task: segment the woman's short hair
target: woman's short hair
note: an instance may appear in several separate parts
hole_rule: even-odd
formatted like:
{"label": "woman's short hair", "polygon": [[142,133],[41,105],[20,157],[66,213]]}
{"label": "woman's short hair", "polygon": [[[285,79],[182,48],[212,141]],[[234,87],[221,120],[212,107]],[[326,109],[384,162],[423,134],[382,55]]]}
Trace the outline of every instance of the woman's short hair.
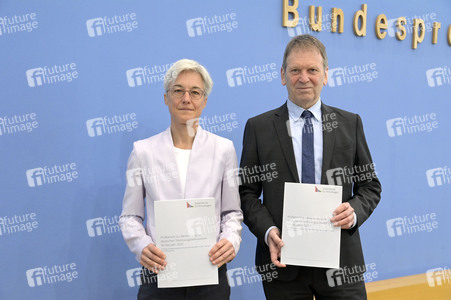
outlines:
{"label": "woman's short hair", "polygon": [[188,71],[192,71],[198,73],[202,78],[204,85],[204,89],[205,95],[207,98],[211,91],[213,86],[213,82],[208,72],[205,67],[200,64],[196,61],[189,59],[182,59],[177,61],[170,67],[166,73],[164,80],[164,87],[166,94],[169,90],[170,86],[177,78],[182,72]]}

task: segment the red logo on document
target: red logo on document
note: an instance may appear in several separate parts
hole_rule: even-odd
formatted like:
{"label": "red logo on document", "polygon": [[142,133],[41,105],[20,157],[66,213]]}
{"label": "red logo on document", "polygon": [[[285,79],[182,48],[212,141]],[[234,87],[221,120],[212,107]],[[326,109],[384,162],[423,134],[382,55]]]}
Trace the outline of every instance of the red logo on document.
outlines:
{"label": "red logo on document", "polygon": [[315,192],[321,192],[323,191],[319,190],[315,185]]}
{"label": "red logo on document", "polygon": [[188,202],[186,202],[187,206],[187,208],[191,208],[195,206],[192,205]]}

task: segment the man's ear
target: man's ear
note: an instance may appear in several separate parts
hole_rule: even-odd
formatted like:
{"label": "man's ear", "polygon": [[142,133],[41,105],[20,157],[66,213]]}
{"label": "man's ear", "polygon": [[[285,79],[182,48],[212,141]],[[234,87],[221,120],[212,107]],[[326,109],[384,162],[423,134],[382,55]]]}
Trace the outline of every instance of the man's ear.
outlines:
{"label": "man's ear", "polygon": [[323,85],[326,86],[328,81],[328,67],[326,67],[325,74],[324,78]]}
{"label": "man's ear", "polygon": [[282,66],[281,69],[281,81],[282,85],[284,85],[285,87],[286,83],[285,73]]}

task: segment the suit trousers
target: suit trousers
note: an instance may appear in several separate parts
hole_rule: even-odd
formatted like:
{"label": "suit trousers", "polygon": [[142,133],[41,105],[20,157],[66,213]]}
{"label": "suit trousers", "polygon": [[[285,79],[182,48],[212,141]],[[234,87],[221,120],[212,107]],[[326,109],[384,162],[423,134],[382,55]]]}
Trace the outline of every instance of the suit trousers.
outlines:
{"label": "suit trousers", "polygon": [[335,280],[330,275],[328,279],[327,271],[333,269],[306,267],[299,267],[300,271],[297,277],[291,281],[282,281],[275,279],[269,282],[263,280],[263,285],[266,299],[271,300],[312,300],[314,295],[316,300],[367,300],[365,285],[363,279],[363,275],[354,275],[351,284],[343,280]]}
{"label": "suit trousers", "polygon": [[171,300],[186,300],[190,299],[195,300],[206,300],[210,299],[221,300],[228,300],[230,297],[230,287],[228,283],[226,271],[228,271],[225,264],[218,269],[218,276],[219,284],[215,285],[208,285],[187,287],[169,288],[157,288],[157,275],[143,267],[141,274],[141,285],[138,294],[138,300],[162,300],[166,299]]}

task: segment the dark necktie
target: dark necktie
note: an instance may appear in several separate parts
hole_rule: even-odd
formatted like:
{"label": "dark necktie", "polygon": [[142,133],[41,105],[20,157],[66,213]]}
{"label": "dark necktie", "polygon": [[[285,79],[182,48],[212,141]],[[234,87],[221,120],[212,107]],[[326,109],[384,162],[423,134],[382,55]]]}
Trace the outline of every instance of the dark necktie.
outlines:
{"label": "dark necktie", "polygon": [[303,132],[302,137],[302,176],[301,183],[308,183],[315,184],[315,177],[314,154],[314,150],[313,139],[314,141],[312,119],[313,116],[311,112],[305,109],[301,116],[304,120]]}

